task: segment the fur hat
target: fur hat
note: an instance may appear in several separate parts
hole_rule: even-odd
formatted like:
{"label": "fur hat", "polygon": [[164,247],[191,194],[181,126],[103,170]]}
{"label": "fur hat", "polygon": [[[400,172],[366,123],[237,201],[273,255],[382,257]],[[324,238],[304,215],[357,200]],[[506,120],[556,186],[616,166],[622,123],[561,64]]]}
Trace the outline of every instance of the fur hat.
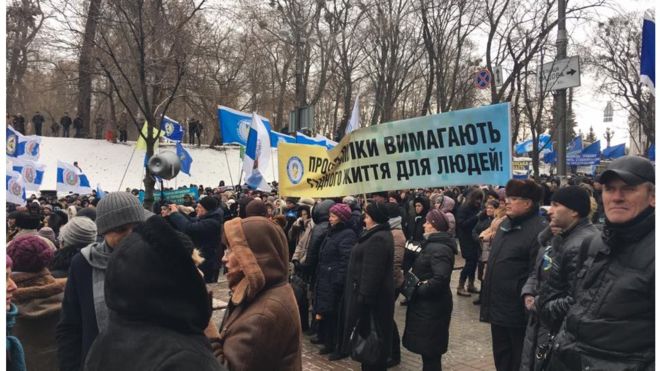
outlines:
{"label": "fur hat", "polygon": [[534,203],[538,203],[542,198],[542,190],[540,186],[534,181],[529,179],[522,180],[514,179],[510,179],[506,186],[506,197],[519,197],[532,200]]}
{"label": "fur hat", "polygon": [[20,229],[31,230],[35,230],[39,228],[41,221],[39,215],[27,213],[28,212],[22,212],[16,215],[16,224],[15,222],[16,227]]}
{"label": "fur hat", "polygon": [[[115,250],[107,266],[105,281],[105,294],[107,306],[122,317],[146,321],[181,332],[202,335],[211,315],[211,308],[205,284],[192,259],[189,241],[183,241],[179,233],[160,216],[152,216],[143,223],[139,224],[130,235],[123,239]],[[148,291],[151,295],[143,295]]]}
{"label": "fur hat", "polygon": [[40,236],[33,234],[26,234],[17,237],[10,242],[7,247],[7,254],[13,259],[13,266],[16,271],[36,273],[47,267],[50,263],[54,255],[54,251],[48,243],[46,239]]}
{"label": "fur hat", "polygon": [[348,205],[341,203],[337,203],[331,207],[329,211],[333,214],[337,216],[341,221],[345,223],[350,220],[351,216],[351,209]]}
{"label": "fur hat", "polygon": [[259,216],[266,217],[267,215],[267,210],[266,206],[263,201],[262,201],[258,199],[254,199],[247,204],[246,209],[246,217],[255,216]]}
{"label": "fur hat", "polygon": [[566,186],[568,187],[563,187],[555,191],[552,196],[551,201],[558,203],[568,208],[577,212],[580,217],[585,217],[589,214],[591,207],[591,201],[588,192],[580,186]]}
{"label": "fur hat", "polygon": [[213,211],[217,209],[219,204],[217,198],[211,196],[208,196],[201,198],[198,202],[203,208],[209,212]]}
{"label": "fur hat", "polygon": [[365,212],[370,216],[372,220],[378,224],[383,224],[389,222],[388,212],[387,208],[386,203],[380,202],[372,202],[367,205]]}
{"label": "fur hat", "polygon": [[449,230],[449,223],[444,213],[437,209],[432,209],[426,216],[426,221],[432,225],[437,231],[445,232]]}
{"label": "fur hat", "polygon": [[306,197],[302,197],[298,202],[299,205],[305,205],[310,207],[310,208],[314,206],[315,202],[313,198]]}

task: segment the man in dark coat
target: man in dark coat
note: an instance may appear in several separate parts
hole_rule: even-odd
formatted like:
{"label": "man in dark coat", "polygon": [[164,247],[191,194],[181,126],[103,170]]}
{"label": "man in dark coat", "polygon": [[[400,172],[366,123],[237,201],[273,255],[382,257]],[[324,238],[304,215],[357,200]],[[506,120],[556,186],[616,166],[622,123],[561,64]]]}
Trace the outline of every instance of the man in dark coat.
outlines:
{"label": "man in dark coat", "polygon": [[522,288],[533,268],[539,248],[537,237],[547,224],[543,218],[538,215],[539,203],[542,197],[542,189],[532,180],[514,180],[508,182],[506,188],[506,211],[507,217],[501,224],[492,242],[481,300],[480,320],[491,324],[493,351],[496,369],[500,371],[519,370],[526,323],[525,307],[520,296]]}
{"label": "man in dark coat", "polygon": [[210,196],[199,199],[196,209],[197,218],[191,218],[180,213],[177,206],[173,204],[169,206],[169,212],[166,214],[175,228],[187,234],[200,249],[205,260],[199,267],[204,274],[204,278],[207,283],[214,283],[218,281],[221,255],[221,238],[223,219],[223,215],[217,199]]}
{"label": "man in dark coat", "polygon": [[15,117],[13,121],[13,126],[15,130],[24,135],[26,134],[25,119],[20,112]]}
{"label": "man in dark coat", "polygon": [[357,236],[348,224],[351,216],[351,211],[348,205],[342,203],[333,205],[330,209],[329,221],[330,225],[327,235],[320,247],[315,290],[315,307],[316,319],[320,321],[319,332],[319,338],[323,340],[324,345],[319,354],[335,353],[330,355],[331,360],[340,358],[340,352],[336,349],[338,328],[340,324],[338,320],[341,309],[340,305],[344,291],[344,287],[346,280],[346,273],[351,250],[357,241]]}
{"label": "man in dark coat", "polygon": [[596,235],[582,246],[577,256],[574,301],[555,340],[549,366],[550,370],[574,370],[578,369],[609,370],[652,370],[655,366],[655,268],[655,171],[650,161],[640,157],[626,156],[613,161],[601,175],[599,181],[603,186],[602,196],[606,219],[602,233]]}
{"label": "man in dark coat", "polygon": [[349,354],[348,339],[353,329],[358,324],[357,330],[365,337],[370,326],[370,317],[374,321],[380,340],[380,357],[376,364],[369,365],[362,363],[362,370],[384,370],[392,347],[394,303],[393,257],[394,253],[394,243],[388,222],[389,221],[386,203],[382,202],[367,205],[365,212],[365,231],[358,239],[358,244],[352,249],[348,269],[346,284],[345,300],[344,341],[342,345],[342,353]]}
{"label": "man in dark coat", "polygon": [[[555,191],[551,198],[551,206],[548,212],[550,219],[550,225],[539,234],[539,242],[542,247],[538,253],[535,268],[524,286],[521,294],[525,302],[529,315],[522,355],[521,370],[531,371],[538,370],[544,361],[537,359],[536,355],[545,353],[549,344],[549,337],[556,334],[558,326],[553,326],[551,322],[560,323],[563,317],[550,321],[540,320],[541,314],[541,302],[546,300],[545,295],[549,295],[558,300],[564,300],[569,293],[565,286],[569,283],[559,276],[574,275],[563,265],[575,255],[585,238],[589,238],[598,231],[588,219],[591,205],[589,195],[586,190],[578,186],[568,186]],[[541,291],[541,287],[549,287],[551,274],[556,271],[556,282],[553,289],[554,295],[546,290]]]}
{"label": "man in dark coat", "polygon": [[91,348],[85,364],[85,370],[111,371],[118,370],[191,370],[214,371],[226,370],[217,361],[212,353],[211,344],[204,334],[211,317],[211,309],[204,281],[196,268],[192,258],[193,244],[186,235],[175,230],[160,216],[152,216],[122,241],[109,263],[106,274],[105,291],[106,302],[112,312],[107,330],[100,334]]}
{"label": "man in dark coat", "polygon": [[36,135],[41,136],[42,134],[42,127],[45,120],[45,118],[41,115],[39,111],[36,111],[34,116],[33,116],[31,120],[34,127],[35,133]]}
{"label": "man in dark coat", "polygon": [[75,131],[74,133],[74,137],[76,138],[80,138],[81,136],[81,131],[83,127],[83,122],[81,117],[79,116],[81,115],[77,115],[75,119],[73,121],[73,126]]}
{"label": "man in dark coat", "polygon": [[105,275],[110,256],[121,241],[130,234],[133,228],[152,214],[143,209],[136,197],[123,191],[106,194],[99,202],[96,209],[97,216],[95,221],[98,234],[103,236],[103,241],[90,244],[73,257],[69,271],[62,304],[62,315],[56,329],[56,336],[60,371],[81,370],[89,349],[99,333],[107,329],[108,325],[109,311],[105,301],[104,288]]}
{"label": "man in dark coat", "polygon": [[318,265],[320,248],[328,232],[329,224],[329,214],[330,208],[336,203],[331,200],[323,200],[315,205],[312,211],[312,220],[314,224],[312,230],[308,247],[307,257],[304,263],[300,263],[295,267],[306,275],[310,283],[314,281],[315,273]]}
{"label": "man in dark coat", "polygon": [[64,137],[69,137],[69,133],[70,127],[72,124],[72,120],[70,116],[69,117],[68,112],[65,112],[63,117],[60,120],[60,126],[61,124],[63,130],[62,135]]}
{"label": "man in dark coat", "polygon": [[[481,205],[483,201],[483,194],[480,189],[472,189],[468,194],[464,203],[460,206],[456,215],[456,232],[460,245],[461,254],[465,260],[465,264],[460,274],[457,294],[461,296],[470,296],[470,293],[480,293],[474,285],[476,272],[479,258],[479,244],[477,240],[473,239],[472,231],[479,220]],[[466,281],[470,281],[469,282],[467,291],[465,288]]]}

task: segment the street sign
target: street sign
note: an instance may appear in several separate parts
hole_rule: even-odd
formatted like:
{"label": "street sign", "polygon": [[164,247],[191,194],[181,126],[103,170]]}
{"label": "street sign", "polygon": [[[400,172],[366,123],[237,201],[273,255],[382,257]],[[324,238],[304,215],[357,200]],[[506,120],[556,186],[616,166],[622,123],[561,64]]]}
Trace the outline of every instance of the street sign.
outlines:
{"label": "street sign", "polygon": [[498,87],[502,86],[503,82],[503,73],[502,66],[500,65],[496,66],[494,66],[494,82],[496,87]]}
{"label": "street sign", "polygon": [[474,82],[474,86],[479,89],[486,89],[490,87],[491,78],[491,74],[489,70],[486,68],[481,68],[475,73]]}
{"label": "street sign", "polygon": [[580,86],[580,72],[579,57],[576,56],[544,64],[543,64],[537,84],[537,91],[548,92],[548,91],[557,90]]}

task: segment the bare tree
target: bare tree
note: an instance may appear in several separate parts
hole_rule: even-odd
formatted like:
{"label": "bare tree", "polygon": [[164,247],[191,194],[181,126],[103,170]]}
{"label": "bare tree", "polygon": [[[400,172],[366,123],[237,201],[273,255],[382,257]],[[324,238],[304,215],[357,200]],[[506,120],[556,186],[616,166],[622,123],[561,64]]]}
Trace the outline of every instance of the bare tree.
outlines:
{"label": "bare tree", "polygon": [[7,102],[7,111],[11,112],[23,107],[22,90],[20,88],[29,63],[29,56],[32,44],[41,28],[46,18],[44,13],[41,8],[41,2],[38,0],[14,0],[7,6],[6,13],[6,31],[7,53],[6,57],[7,69],[6,86]]}
{"label": "bare tree", "polygon": [[[642,18],[640,14],[632,13],[625,13],[611,18],[599,24],[598,33],[596,31],[588,49],[588,63],[594,66],[603,78],[600,82],[599,90],[612,97],[613,103],[629,113],[631,122],[635,124],[630,126],[632,139],[642,143],[637,143],[645,153],[654,141],[655,135],[655,98],[648,89],[642,86],[639,73],[641,46],[641,32]],[[646,140],[641,140],[634,134],[638,134]]]}

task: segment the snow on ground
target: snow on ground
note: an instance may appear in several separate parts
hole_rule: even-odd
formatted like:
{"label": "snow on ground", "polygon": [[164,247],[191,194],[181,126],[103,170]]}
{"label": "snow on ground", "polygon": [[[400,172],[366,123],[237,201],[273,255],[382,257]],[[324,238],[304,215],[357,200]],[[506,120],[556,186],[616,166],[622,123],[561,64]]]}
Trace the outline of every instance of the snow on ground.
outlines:
{"label": "snow on ground", "polygon": [[[105,192],[127,189],[127,187],[140,189],[144,188],[142,181],[144,174],[144,151],[134,150],[135,145],[134,141],[127,144],[113,144],[103,140],[43,137],[40,147],[41,153],[38,162],[47,165],[41,190],[56,190],[56,173],[58,160],[72,164],[76,160],[94,189],[98,183]],[[235,146],[222,146],[219,150],[206,147],[186,147],[193,160],[190,176],[180,172],[176,178],[165,182],[165,187],[175,187],[192,184],[208,186],[212,187],[217,186],[220,180],[224,180],[226,185],[237,184],[241,172],[242,162],[239,157],[239,149]],[[268,181],[277,180],[277,150],[272,150],[272,164],[265,174]],[[159,151],[169,150],[176,152],[174,145],[159,145]]]}

